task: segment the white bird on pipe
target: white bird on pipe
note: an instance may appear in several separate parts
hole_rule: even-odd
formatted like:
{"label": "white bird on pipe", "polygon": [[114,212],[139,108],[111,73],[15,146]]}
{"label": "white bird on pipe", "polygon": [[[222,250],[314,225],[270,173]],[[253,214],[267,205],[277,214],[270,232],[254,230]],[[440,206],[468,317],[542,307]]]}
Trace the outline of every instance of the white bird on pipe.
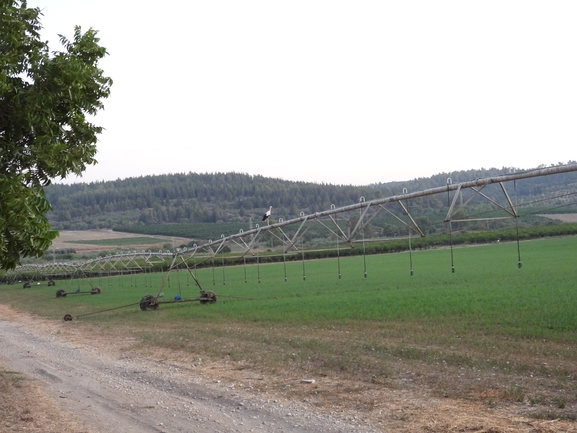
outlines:
{"label": "white bird on pipe", "polygon": [[263,215],[262,220],[263,221],[267,221],[269,218],[271,214],[272,208],[272,206],[270,206],[268,211]]}

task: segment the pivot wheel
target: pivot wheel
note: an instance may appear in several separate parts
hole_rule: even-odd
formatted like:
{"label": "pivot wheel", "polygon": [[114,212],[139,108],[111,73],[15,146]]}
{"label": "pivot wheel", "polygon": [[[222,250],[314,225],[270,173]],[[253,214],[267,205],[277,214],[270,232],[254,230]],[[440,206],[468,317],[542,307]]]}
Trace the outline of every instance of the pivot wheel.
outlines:
{"label": "pivot wheel", "polygon": [[60,289],[56,291],[56,296],[57,298],[61,297],[65,297],[67,294],[67,293],[64,289]]}
{"label": "pivot wheel", "polygon": [[143,311],[152,311],[157,309],[159,305],[156,298],[154,296],[150,295],[146,295],[141,299],[140,304],[140,309]]}
{"label": "pivot wheel", "polygon": [[90,293],[93,294],[101,294],[102,291],[100,287],[95,287],[93,288],[92,288]]}
{"label": "pivot wheel", "polygon": [[218,298],[217,294],[215,292],[211,291],[203,291],[205,290],[201,291],[201,296],[200,303],[204,304],[217,302]]}

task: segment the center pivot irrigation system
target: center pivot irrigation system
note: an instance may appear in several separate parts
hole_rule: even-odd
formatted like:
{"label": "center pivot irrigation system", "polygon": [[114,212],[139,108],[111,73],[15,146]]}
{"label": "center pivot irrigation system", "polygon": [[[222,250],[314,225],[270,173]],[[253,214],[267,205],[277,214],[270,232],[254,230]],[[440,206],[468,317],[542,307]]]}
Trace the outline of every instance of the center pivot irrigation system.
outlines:
{"label": "center pivot irrigation system", "polygon": [[[77,264],[65,263],[50,263],[43,265],[23,265],[7,273],[6,279],[26,280],[25,286],[34,280],[88,278],[125,274],[153,272],[153,270],[168,270],[163,280],[157,296],[147,295],[137,303],[143,311],[154,310],[162,303],[193,301],[204,303],[215,303],[218,298],[215,292],[203,289],[194,272],[197,266],[213,266],[213,283],[215,260],[220,254],[223,270],[225,261],[225,251],[227,261],[234,260],[236,264],[246,264],[247,258],[252,259],[257,266],[265,257],[262,253],[264,242],[266,250],[269,243],[282,249],[282,256],[276,261],[285,261],[285,282],[286,280],[286,260],[303,259],[303,279],[307,278],[304,271],[305,253],[303,238],[314,222],[320,224],[336,247],[336,258],[340,259],[341,246],[346,245],[348,250],[361,244],[363,259],[365,255],[365,247],[368,242],[406,239],[411,253],[411,237],[425,237],[426,230],[417,223],[418,217],[412,216],[420,207],[410,208],[415,199],[438,195],[446,195],[448,211],[443,221],[451,240],[451,271],[455,272],[452,241],[453,224],[465,222],[497,220],[515,218],[517,230],[517,246],[519,229],[518,224],[520,205],[517,201],[517,180],[567,173],[577,171],[577,164],[569,164],[455,183],[449,178],[444,186],[415,192],[404,191],[400,194],[370,201],[361,196],[358,203],[342,207],[331,206],[328,210],[307,214],[303,212],[296,218],[267,222],[250,229],[201,244],[166,252],[137,251],[107,256]],[[200,290],[200,297],[185,299],[178,295],[174,300],[160,300],[170,272],[186,270]],[[400,224],[399,235],[393,238],[370,238],[367,228],[377,215],[383,215]],[[467,217],[464,209],[471,203],[481,202],[489,205],[493,212]],[[557,203],[576,204],[570,200],[577,191],[565,191],[554,199]],[[366,260],[364,264],[363,275],[367,277]],[[522,266],[519,248],[518,267]],[[507,190],[506,184],[512,186],[512,191]],[[66,315],[65,320],[71,320],[72,316]],[[413,271],[411,258],[410,270],[412,276]],[[338,277],[341,278],[339,261]],[[91,282],[92,293],[96,292]]]}

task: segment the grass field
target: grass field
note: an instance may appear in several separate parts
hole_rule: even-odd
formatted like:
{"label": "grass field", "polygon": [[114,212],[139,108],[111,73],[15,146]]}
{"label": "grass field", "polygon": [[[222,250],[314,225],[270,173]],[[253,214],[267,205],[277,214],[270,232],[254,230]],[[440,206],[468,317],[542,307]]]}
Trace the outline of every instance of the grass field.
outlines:
{"label": "grass field", "polygon": [[[451,249],[440,249],[407,253],[261,265],[247,261],[247,266],[202,268],[194,272],[203,289],[215,291],[220,297],[216,304],[202,305],[197,302],[167,303],[152,312],[141,312],[138,303],[144,295],[164,293],[163,301],[198,297],[198,288],[187,271],[164,274],[143,274],[95,278],[91,280],[58,281],[56,287],[46,287],[45,283],[23,290],[22,285],[0,286],[0,302],[59,320],[68,313],[78,322],[131,333],[142,346],[178,352],[183,358],[222,360],[246,368],[281,374],[297,373],[312,376],[344,377],[395,389],[420,387],[434,395],[483,401],[489,408],[502,403],[525,405],[535,417],[577,419],[577,236],[524,242],[520,243],[521,269],[517,265],[517,243],[501,243],[453,250],[455,273],[451,272]],[[56,299],[55,289],[89,291],[92,285],[102,287],[102,295],[78,294]],[[102,311],[130,304],[126,308]],[[411,260],[415,274],[410,274]]]}

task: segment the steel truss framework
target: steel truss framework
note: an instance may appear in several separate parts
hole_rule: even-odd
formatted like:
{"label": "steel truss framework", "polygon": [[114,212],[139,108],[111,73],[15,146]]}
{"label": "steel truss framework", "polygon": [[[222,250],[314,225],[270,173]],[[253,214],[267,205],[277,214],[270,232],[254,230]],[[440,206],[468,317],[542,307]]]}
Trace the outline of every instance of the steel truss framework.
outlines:
{"label": "steel truss framework", "polygon": [[[227,236],[222,235],[220,239],[209,241],[201,245],[164,252],[138,251],[107,256],[79,263],[67,263],[29,264],[20,266],[6,274],[6,280],[40,280],[48,278],[79,278],[89,276],[103,276],[127,272],[145,272],[160,267],[164,270],[187,270],[196,282],[200,286],[188,264],[193,259],[214,261],[228,244],[234,246],[239,253],[237,257],[244,259],[249,255],[258,258],[258,244],[266,233],[282,247],[282,254],[304,254],[302,239],[312,223],[319,223],[336,239],[337,245],[345,244],[354,249],[357,242],[365,243],[364,230],[377,215],[383,213],[392,217],[404,227],[410,239],[412,235],[424,237],[426,233],[417,223],[407,204],[414,199],[447,193],[448,209],[444,222],[451,229],[452,223],[519,217],[517,205],[505,186],[507,182],[514,182],[518,180],[577,171],[577,164],[571,164],[479,179],[455,184],[449,177],[445,186],[409,193],[405,188],[402,194],[368,201],[361,197],[358,203],[342,207],[331,206],[328,210],[307,214],[302,213],[297,217],[268,224]],[[463,210],[476,197],[480,197],[500,211],[501,215],[496,217],[462,218]],[[357,215],[355,224],[346,230],[337,222],[338,214]],[[485,188],[497,183],[502,197],[497,198],[486,193]],[[391,209],[394,204],[400,206],[395,212]],[[464,194],[466,190],[471,191],[470,198]]]}

